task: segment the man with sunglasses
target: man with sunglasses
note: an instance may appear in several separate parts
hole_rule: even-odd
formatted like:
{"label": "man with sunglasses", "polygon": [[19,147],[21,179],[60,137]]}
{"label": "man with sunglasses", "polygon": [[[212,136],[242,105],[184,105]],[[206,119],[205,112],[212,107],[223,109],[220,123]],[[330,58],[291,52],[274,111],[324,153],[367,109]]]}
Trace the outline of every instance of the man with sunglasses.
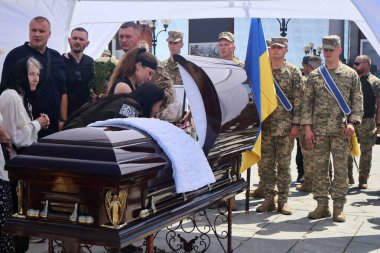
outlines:
{"label": "man with sunglasses", "polygon": [[[364,116],[361,124],[356,127],[355,131],[358,137],[360,144],[361,153],[359,165],[359,178],[358,189],[368,189],[368,180],[371,167],[372,155],[372,148],[375,144],[377,133],[376,128],[380,129],[380,117],[375,119],[376,111],[378,111],[377,116],[380,112],[380,81],[377,77],[370,73],[371,61],[370,57],[366,55],[358,55],[354,63],[354,70],[359,74],[363,95]],[[352,174],[353,166],[353,160],[352,156],[349,156],[348,167],[350,173]]]}
{"label": "man with sunglasses", "polygon": [[[303,99],[301,124],[303,125],[305,137],[305,143],[310,149],[314,149],[315,163],[315,167],[313,179],[313,196],[318,204],[315,210],[309,213],[308,217],[312,219],[319,219],[332,216],[329,209],[329,185],[328,165],[331,152],[333,158],[334,172],[334,177],[331,188],[331,196],[333,200],[333,220],[337,222],[344,222],[346,219],[343,210],[346,200],[346,196],[348,188],[347,177],[347,158],[350,154],[350,138],[355,130],[355,125],[361,122],[363,114],[363,100],[361,87],[359,77],[355,71],[342,63],[339,59],[342,49],[340,43],[340,37],[336,35],[332,35],[323,37],[323,52],[325,59],[325,69],[321,67],[311,72],[307,80]],[[344,103],[338,103],[335,97],[339,97],[339,91],[350,110],[344,110],[348,116],[344,116],[341,107],[344,108]],[[333,81],[327,82],[329,75]],[[331,92],[334,90],[338,92]]]}
{"label": "man with sunglasses", "polygon": [[288,51],[288,39],[284,37],[275,37],[271,39],[270,47],[271,67],[274,80],[285,96],[287,101],[279,100],[280,101],[290,103],[280,103],[276,109],[262,124],[262,155],[260,163],[261,174],[265,187],[265,201],[255,210],[258,212],[274,211],[276,208],[274,200],[275,194],[275,187],[277,184],[278,192],[278,204],[277,211],[286,215],[291,215],[292,211],[288,204],[288,197],[291,180],[290,167],[291,159],[291,155],[294,145],[294,139],[298,136],[300,124],[301,108],[301,80],[302,76],[299,68],[289,63],[285,60],[285,56]]}

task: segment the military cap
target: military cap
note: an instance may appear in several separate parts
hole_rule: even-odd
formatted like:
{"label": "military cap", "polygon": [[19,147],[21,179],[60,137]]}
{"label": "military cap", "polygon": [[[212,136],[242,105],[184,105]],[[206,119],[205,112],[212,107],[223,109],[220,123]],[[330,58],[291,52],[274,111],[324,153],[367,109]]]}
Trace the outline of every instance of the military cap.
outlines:
{"label": "military cap", "polygon": [[271,46],[274,45],[276,45],[282,47],[287,47],[288,43],[288,39],[285,37],[273,37],[271,40]]}
{"label": "military cap", "polygon": [[234,42],[234,34],[233,34],[230,32],[222,32],[219,34],[218,41],[222,39],[225,39],[231,42]]}
{"label": "military cap", "polygon": [[177,42],[183,40],[183,32],[177,31],[169,31],[168,33],[168,37],[166,41],[169,42]]}
{"label": "military cap", "polygon": [[266,42],[266,46],[269,48],[271,44],[271,40],[268,40],[267,38]]}
{"label": "military cap", "polygon": [[104,57],[111,57],[112,55],[110,50],[106,49],[105,49],[102,54],[101,56]]}
{"label": "military cap", "polygon": [[333,49],[339,46],[340,46],[340,37],[336,35],[331,35],[323,37],[322,42],[323,43],[322,48],[325,49]]}

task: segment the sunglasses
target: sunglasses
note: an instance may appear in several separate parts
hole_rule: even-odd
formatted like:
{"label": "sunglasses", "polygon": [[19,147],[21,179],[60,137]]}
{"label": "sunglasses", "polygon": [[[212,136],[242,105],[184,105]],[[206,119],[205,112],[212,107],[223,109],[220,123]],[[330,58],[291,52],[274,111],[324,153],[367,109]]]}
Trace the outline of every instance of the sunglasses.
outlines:
{"label": "sunglasses", "polygon": [[355,65],[353,66],[358,66],[363,63],[368,63],[366,62],[356,62],[356,60],[353,64]]}

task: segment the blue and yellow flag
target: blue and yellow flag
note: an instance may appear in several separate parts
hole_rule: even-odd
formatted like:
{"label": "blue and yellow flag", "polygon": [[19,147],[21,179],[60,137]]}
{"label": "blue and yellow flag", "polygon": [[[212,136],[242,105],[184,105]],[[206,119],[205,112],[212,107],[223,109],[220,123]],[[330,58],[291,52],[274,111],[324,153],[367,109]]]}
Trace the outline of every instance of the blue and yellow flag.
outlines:
{"label": "blue and yellow flag", "polygon": [[249,150],[243,153],[243,158],[240,172],[243,172],[259,161],[261,158],[261,123],[275,110],[278,105],[276,95],[267,47],[260,19],[252,18],[251,21],[249,37],[245,65],[245,69],[252,88],[255,101],[259,117],[259,129],[256,138],[256,140],[251,150]]}

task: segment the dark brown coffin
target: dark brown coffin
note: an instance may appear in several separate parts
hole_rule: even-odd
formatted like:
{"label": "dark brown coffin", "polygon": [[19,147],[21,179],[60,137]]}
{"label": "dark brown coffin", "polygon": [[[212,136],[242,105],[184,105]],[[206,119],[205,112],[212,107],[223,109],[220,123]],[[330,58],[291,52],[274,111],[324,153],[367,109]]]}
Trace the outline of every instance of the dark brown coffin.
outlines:
{"label": "dark brown coffin", "polygon": [[[11,180],[18,181],[21,189],[19,213],[14,215],[6,224],[5,229],[9,233],[61,240],[76,238],[81,243],[100,245],[119,248],[161,229],[166,226],[204,209],[215,201],[228,198],[243,190],[247,183],[241,178],[238,172],[241,160],[241,152],[251,146],[257,133],[257,111],[251,100],[238,117],[222,126],[220,124],[220,111],[213,109],[211,103],[206,111],[209,120],[206,141],[204,149],[216,179],[215,183],[192,192],[177,195],[172,175],[171,162],[158,144],[147,134],[141,130],[130,128],[81,128],[64,131],[43,138],[5,165]],[[127,193],[125,209],[117,226],[112,225],[107,209],[107,192],[117,196],[122,190]],[[216,93],[212,86],[208,96],[217,101]],[[189,65],[202,73],[196,66],[183,59],[183,66]],[[209,89],[208,80],[200,83]],[[28,209],[31,214],[38,212],[36,215],[28,215]],[[48,215],[40,215],[46,210]],[[77,205],[77,213],[73,212]]]}

